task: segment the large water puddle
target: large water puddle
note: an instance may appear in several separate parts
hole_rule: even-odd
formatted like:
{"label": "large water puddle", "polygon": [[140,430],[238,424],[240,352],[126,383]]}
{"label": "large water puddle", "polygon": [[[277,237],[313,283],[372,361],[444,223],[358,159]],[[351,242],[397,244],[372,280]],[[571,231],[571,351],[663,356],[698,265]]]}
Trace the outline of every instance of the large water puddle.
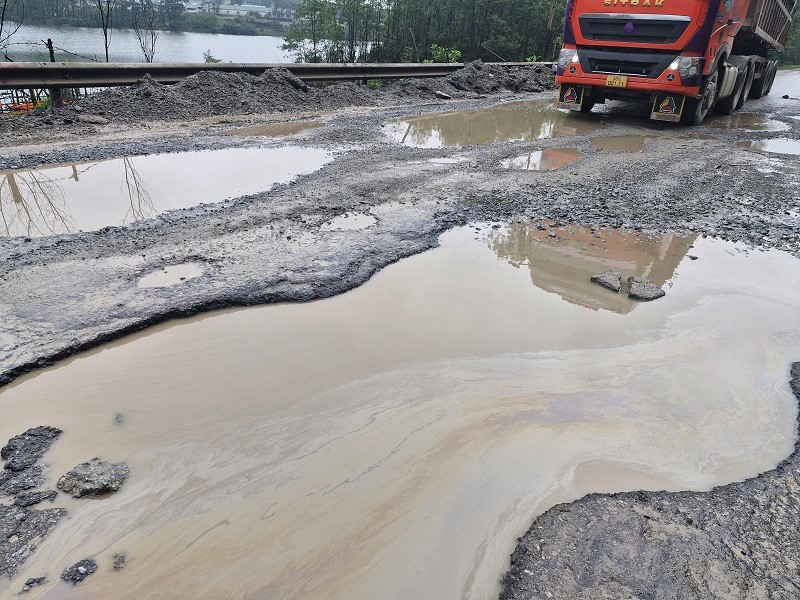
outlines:
{"label": "large water puddle", "polygon": [[147,219],[169,210],[191,207],[264,191],[279,183],[286,183],[301,175],[310,173],[320,168],[333,158],[327,150],[295,147],[263,149],[232,149],[123,158],[99,162],[39,168],[32,170],[0,171],[0,236],[12,237],[23,236],[33,237],[96,230],[108,226],[120,226]]}
{"label": "large water puddle", "polygon": [[388,123],[385,128],[390,137],[408,146],[432,148],[456,146],[483,145],[500,142],[540,140],[546,138],[584,135],[598,130],[603,124],[596,115],[585,115],[557,110],[553,100],[536,100],[503,104],[492,108],[433,114],[406,118]]}
{"label": "large water puddle", "polygon": [[[387,267],[364,286],[338,297],[313,303],[234,310],[161,326],[23,379],[0,392],[0,441],[42,423],[66,430],[47,455],[50,481],[90,456],[129,460],[132,476],[119,493],[103,500],[58,499],[70,512],[12,582],[0,582],[0,590],[17,591],[26,579],[48,573],[51,582],[31,592],[31,598],[460,599],[492,598],[516,538],[543,509],[595,489],[704,489],[770,469],[792,450],[796,404],[785,380],[800,341],[800,260],[779,252],[745,253],[732,244],[675,236],[653,238],[564,227],[543,234],[536,225],[458,230],[442,235],[440,248]],[[634,305],[603,288],[588,285],[585,276],[611,266],[667,283],[667,297],[652,303]],[[61,569],[88,555],[99,560],[99,571],[73,589],[57,579]],[[111,570],[111,556],[126,550],[130,561],[120,573]]]}

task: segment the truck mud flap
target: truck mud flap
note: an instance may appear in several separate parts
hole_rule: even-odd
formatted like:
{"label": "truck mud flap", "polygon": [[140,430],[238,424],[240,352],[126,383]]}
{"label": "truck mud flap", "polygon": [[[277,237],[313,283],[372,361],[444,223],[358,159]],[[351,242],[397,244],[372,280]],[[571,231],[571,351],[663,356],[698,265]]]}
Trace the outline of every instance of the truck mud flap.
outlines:
{"label": "truck mud flap", "polygon": [[559,108],[577,111],[580,111],[585,95],[585,89],[584,87],[571,84],[560,84],[557,107]]}
{"label": "truck mud flap", "polygon": [[655,97],[652,108],[650,118],[654,120],[674,122],[679,122],[685,105],[686,97],[680,94],[666,93],[660,93]]}

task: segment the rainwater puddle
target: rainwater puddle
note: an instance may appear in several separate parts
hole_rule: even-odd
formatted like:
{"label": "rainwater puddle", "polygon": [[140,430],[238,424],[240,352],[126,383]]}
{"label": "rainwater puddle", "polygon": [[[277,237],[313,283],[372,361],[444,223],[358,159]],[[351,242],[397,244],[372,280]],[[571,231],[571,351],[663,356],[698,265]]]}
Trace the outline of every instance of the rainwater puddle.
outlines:
{"label": "rainwater puddle", "polygon": [[376,224],[377,220],[374,216],[362,213],[347,213],[336,217],[329,222],[322,225],[320,230],[327,231],[360,230],[368,228]]}
{"label": "rainwater puddle", "polygon": [[[706,489],[769,469],[791,452],[797,407],[786,380],[800,340],[800,261],[779,251],[746,253],[729,243],[667,235],[651,239],[601,230],[556,228],[557,242],[544,240],[534,224],[492,229],[461,228],[442,235],[441,247],[391,265],[357,290],[324,301],[225,311],[160,326],[47,369],[0,390],[0,441],[43,423],[66,431],[47,454],[49,484],[80,461],[96,455],[130,462],[131,476],[118,493],[104,500],[56,500],[71,513],[39,547],[12,582],[0,581],[0,595],[18,591],[27,578],[48,573],[50,581],[34,592],[47,599],[118,598],[486,599],[494,596],[515,540],[545,508],[593,490]],[[611,266],[667,282],[667,297],[636,306],[584,278]],[[57,578],[62,568],[89,555],[99,561],[99,571],[77,587],[67,586]],[[112,554],[126,550],[130,560],[121,572],[111,570]],[[698,261],[683,258],[691,242]]]}
{"label": "rainwater puddle", "polygon": [[503,168],[518,170],[534,170],[538,171],[551,170],[557,170],[575,162],[584,156],[583,152],[576,148],[553,148],[534,152],[502,161]]}
{"label": "rainwater puddle", "polygon": [[627,136],[599,137],[592,138],[591,143],[593,147],[598,149],[612,152],[631,153],[635,153],[642,152],[645,147],[645,142],[649,139],[653,139],[648,136],[631,135]]}
{"label": "rainwater puddle", "polygon": [[162,269],[148,274],[141,278],[137,285],[140,288],[158,288],[171,287],[195,278],[203,274],[203,269],[198,265],[194,263],[183,263],[183,264],[168,266]]}
{"label": "rainwater puddle", "polygon": [[751,113],[739,112],[730,116],[716,115],[709,118],[704,121],[703,125],[714,128],[727,129],[736,129],[754,131],[785,131],[792,128],[789,124],[773,119],[769,119],[766,115],[758,113]]}
{"label": "rainwater puddle", "polygon": [[23,236],[35,237],[95,230],[108,226],[120,226],[147,219],[169,210],[186,208],[268,190],[275,184],[288,182],[300,175],[315,172],[333,158],[326,150],[292,147],[263,149],[233,149],[121,158],[107,161],[26,170],[0,171],[0,236],[10,237]]}
{"label": "rainwater puddle", "polygon": [[790,155],[800,155],[800,141],[796,140],[781,138],[772,139],[757,141],[744,141],[737,144],[739,148],[756,151],[761,151],[770,153]]}
{"label": "rainwater puddle", "polygon": [[242,137],[258,136],[267,137],[276,137],[292,135],[314,129],[326,127],[324,123],[316,122],[283,122],[279,123],[274,123],[255,125],[242,128],[232,129],[224,132],[223,135]]}
{"label": "rainwater puddle", "polygon": [[442,113],[406,118],[388,123],[385,129],[393,139],[408,146],[431,148],[458,146],[483,145],[499,142],[526,141],[587,134],[597,130],[604,125],[596,116],[576,114],[557,110],[553,100],[537,100],[533,101],[507,103],[494,108]]}

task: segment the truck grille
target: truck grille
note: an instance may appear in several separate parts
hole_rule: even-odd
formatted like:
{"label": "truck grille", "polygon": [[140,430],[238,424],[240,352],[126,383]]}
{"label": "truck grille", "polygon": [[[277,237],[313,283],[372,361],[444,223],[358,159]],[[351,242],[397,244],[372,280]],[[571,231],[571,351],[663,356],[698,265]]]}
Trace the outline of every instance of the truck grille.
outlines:
{"label": "truck grille", "polygon": [[665,54],[659,53],[638,53],[626,51],[611,51],[589,50],[581,48],[578,52],[582,70],[586,73],[596,73],[619,74],[652,78],[658,78],[675,57],[674,53]]}
{"label": "truck grille", "polygon": [[656,17],[637,15],[629,15],[614,13],[580,14],[579,19],[580,30],[583,36],[587,40],[665,44],[675,43],[686,30],[691,21],[689,17],[670,15]]}

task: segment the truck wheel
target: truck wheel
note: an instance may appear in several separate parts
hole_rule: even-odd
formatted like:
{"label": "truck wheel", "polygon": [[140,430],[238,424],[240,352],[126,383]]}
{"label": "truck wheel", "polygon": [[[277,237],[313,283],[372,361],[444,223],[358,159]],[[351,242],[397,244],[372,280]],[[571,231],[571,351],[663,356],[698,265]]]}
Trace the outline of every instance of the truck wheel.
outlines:
{"label": "truck wheel", "polygon": [[758,99],[765,95],[765,91],[767,88],[767,84],[770,72],[771,71],[770,62],[768,62],[764,67],[760,78],[754,79],[749,96],[752,99]]}
{"label": "truck wheel", "polygon": [[715,107],[716,110],[721,113],[727,115],[731,115],[737,107],[740,98],[742,94],[746,77],[746,73],[739,73],[736,83],[732,92],[730,95],[718,101]]}
{"label": "truck wheel", "polygon": [[749,96],[753,82],[754,74],[754,65],[751,63],[749,63],[744,85],[735,108],[736,111],[742,108],[746,100]]}
{"label": "truck wheel", "polygon": [[775,79],[777,71],[777,61],[771,61],[770,64],[772,68],[771,68],[765,89],[764,94],[765,96],[769,94]]}
{"label": "truck wheel", "polygon": [[687,99],[682,118],[683,123],[693,125],[700,125],[708,113],[714,105],[716,97],[718,78],[718,71],[716,68],[706,79],[702,88],[702,92],[700,98],[695,98]]}

